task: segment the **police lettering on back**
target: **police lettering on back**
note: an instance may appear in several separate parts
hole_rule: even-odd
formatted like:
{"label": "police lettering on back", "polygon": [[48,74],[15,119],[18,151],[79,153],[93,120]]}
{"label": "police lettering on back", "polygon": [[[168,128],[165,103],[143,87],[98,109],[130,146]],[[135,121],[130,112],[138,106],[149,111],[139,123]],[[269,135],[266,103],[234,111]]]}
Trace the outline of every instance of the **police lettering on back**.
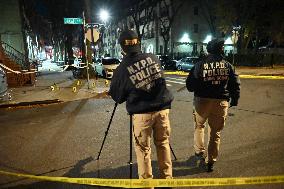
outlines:
{"label": "police lettering on back", "polygon": [[212,83],[213,85],[218,84],[220,84],[221,81],[228,80],[229,73],[229,69],[224,61],[220,61],[222,62],[205,63],[203,66],[203,81],[212,81]]}
{"label": "police lettering on back", "polygon": [[152,57],[148,57],[145,59],[143,59],[127,67],[130,77],[129,77],[132,82],[135,86],[137,88],[143,88],[150,89],[154,84],[154,82],[153,81],[157,79],[162,77],[161,69],[158,63],[157,63],[150,58]]}

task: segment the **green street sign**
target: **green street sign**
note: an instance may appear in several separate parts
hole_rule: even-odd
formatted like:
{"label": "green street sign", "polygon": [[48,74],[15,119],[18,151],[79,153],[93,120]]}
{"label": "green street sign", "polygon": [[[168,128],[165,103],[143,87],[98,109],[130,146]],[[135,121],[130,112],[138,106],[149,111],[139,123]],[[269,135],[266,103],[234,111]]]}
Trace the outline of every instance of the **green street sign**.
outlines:
{"label": "green street sign", "polygon": [[64,18],[64,24],[83,24],[83,19],[81,18]]}

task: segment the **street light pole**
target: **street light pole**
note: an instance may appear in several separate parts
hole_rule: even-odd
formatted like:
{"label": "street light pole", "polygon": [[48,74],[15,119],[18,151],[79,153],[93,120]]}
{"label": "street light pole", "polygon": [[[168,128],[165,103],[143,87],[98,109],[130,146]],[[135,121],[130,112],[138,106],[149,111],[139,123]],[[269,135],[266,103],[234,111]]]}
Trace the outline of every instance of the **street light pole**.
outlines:
{"label": "street light pole", "polygon": [[100,27],[101,35],[101,51],[103,54],[104,50],[104,37],[105,31],[107,27],[107,21],[109,20],[110,16],[108,11],[103,9],[101,9],[99,15],[102,22],[103,23],[101,29]]}
{"label": "street light pole", "polygon": [[86,36],[86,25],[85,25],[86,23],[85,18],[86,20],[84,10],[83,12],[83,19],[84,35],[84,40],[86,52],[85,51],[85,56],[87,68],[87,77],[88,89],[90,89],[90,85],[89,82],[90,84],[89,69],[89,63],[87,55],[88,53],[87,54],[88,50]]}
{"label": "street light pole", "polygon": [[232,59],[233,57],[232,63],[235,67],[235,50],[236,42],[238,41],[238,37],[240,26],[236,27],[233,27],[233,32],[232,30],[233,36],[232,34],[233,44],[233,56]]}

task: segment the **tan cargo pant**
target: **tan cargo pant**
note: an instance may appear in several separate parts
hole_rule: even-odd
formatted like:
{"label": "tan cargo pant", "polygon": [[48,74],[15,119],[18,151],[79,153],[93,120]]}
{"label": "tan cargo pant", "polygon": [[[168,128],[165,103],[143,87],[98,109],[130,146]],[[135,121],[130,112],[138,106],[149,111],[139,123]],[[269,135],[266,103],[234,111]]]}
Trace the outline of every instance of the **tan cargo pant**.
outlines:
{"label": "tan cargo pant", "polygon": [[194,140],[194,148],[196,153],[205,152],[204,137],[204,133],[205,123],[208,119],[208,149],[207,153],[206,162],[214,163],[216,160],[218,155],[220,143],[220,137],[221,131],[224,127],[228,109],[228,101],[223,99],[212,99],[206,98],[194,97],[194,105],[193,118],[195,123]]}
{"label": "tan cargo pant", "polygon": [[134,128],[133,126],[134,140],[134,145],[137,158],[138,170],[139,179],[149,179],[153,178],[152,172],[151,159],[151,145],[152,131],[153,133],[154,143],[156,147],[157,153],[158,163],[160,175],[160,178],[165,179],[172,178],[172,166],[170,150],[169,142],[170,132],[171,131],[169,119],[169,109],[159,111],[140,114],[133,114],[133,120]]}

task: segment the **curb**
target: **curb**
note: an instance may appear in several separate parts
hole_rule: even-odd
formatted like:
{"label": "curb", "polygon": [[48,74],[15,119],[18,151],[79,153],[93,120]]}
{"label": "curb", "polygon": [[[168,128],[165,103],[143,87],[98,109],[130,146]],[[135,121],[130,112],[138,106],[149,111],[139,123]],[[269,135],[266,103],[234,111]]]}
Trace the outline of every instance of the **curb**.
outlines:
{"label": "curb", "polygon": [[28,106],[41,105],[45,105],[59,103],[60,103],[64,102],[58,99],[54,99],[52,100],[47,100],[39,101],[23,102],[16,103],[10,104],[2,104],[0,105],[0,109],[7,108],[23,107]]}

